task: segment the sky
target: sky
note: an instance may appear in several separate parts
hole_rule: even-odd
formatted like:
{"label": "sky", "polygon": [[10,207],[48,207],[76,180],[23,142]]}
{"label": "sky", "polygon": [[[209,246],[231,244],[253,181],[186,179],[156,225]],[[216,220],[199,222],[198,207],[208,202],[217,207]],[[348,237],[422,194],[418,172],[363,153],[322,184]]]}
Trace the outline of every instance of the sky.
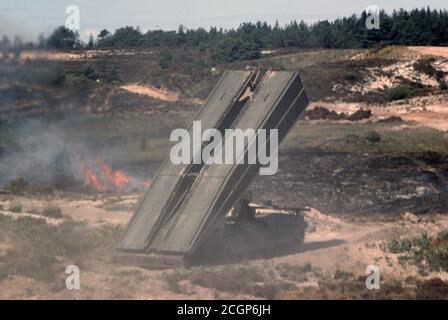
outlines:
{"label": "sky", "polygon": [[66,15],[65,11],[68,5],[75,5],[79,7],[80,13],[80,28],[79,32],[83,40],[87,39],[90,33],[96,36],[99,31],[105,28],[111,31],[124,26],[140,26],[141,30],[146,31],[152,29],[175,30],[181,24],[188,28],[209,27],[214,26],[226,28],[236,27],[242,22],[266,21],[272,24],[277,20],[282,24],[294,20],[304,20],[309,23],[324,19],[334,19],[340,17],[362,12],[368,5],[375,5],[389,12],[395,9],[403,8],[408,9],[427,6],[438,9],[448,8],[448,0],[442,0],[343,0],[219,0],[86,0],[0,0],[0,35],[7,35],[11,37],[19,35],[26,40],[35,40],[40,33],[49,34],[56,26],[65,25]]}

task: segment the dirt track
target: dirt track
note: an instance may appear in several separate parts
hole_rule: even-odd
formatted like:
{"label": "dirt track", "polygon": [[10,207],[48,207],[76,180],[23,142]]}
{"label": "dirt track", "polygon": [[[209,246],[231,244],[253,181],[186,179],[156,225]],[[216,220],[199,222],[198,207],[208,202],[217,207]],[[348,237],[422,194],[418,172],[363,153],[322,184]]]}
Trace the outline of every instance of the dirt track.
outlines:
{"label": "dirt track", "polygon": [[120,87],[120,88],[128,91],[134,93],[147,96],[153,98],[161,100],[161,101],[174,102],[178,101],[179,97],[179,93],[170,91],[163,89],[158,89],[150,86],[146,86],[134,84],[127,84],[129,85],[124,85]]}
{"label": "dirt track", "polygon": [[448,57],[448,47],[434,47],[414,46],[410,46],[408,48],[421,54],[428,55],[432,55],[444,57]]}

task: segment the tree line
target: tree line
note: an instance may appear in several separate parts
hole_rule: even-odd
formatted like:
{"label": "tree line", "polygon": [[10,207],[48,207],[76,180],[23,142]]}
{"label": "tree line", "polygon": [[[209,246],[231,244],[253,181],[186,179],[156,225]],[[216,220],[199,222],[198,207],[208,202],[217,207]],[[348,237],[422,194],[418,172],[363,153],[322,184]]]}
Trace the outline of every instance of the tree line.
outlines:
{"label": "tree line", "polygon": [[[48,37],[41,36],[38,43],[33,46],[41,48],[71,49],[86,48],[122,48],[145,47],[192,47],[208,52],[212,63],[220,63],[241,60],[255,59],[260,57],[262,48],[367,48],[379,45],[448,45],[448,10],[432,10],[428,7],[409,11],[401,9],[388,13],[380,11],[380,29],[369,30],[366,26],[367,13],[363,12],[359,15],[353,15],[331,21],[325,20],[310,24],[294,21],[282,26],[278,22],[271,26],[268,22],[242,23],[238,28],[228,29],[213,27],[207,30],[203,28],[193,29],[188,29],[181,25],[176,31],[153,30],[142,32],[139,27],[128,26],[117,29],[113,33],[105,29],[100,32],[96,38],[91,35],[88,43],[83,43],[79,38],[79,34],[60,26]],[[0,46],[3,51],[15,48],[14,44],[25,46],[20,40],[16,39],[13,44],[4,36]]]}

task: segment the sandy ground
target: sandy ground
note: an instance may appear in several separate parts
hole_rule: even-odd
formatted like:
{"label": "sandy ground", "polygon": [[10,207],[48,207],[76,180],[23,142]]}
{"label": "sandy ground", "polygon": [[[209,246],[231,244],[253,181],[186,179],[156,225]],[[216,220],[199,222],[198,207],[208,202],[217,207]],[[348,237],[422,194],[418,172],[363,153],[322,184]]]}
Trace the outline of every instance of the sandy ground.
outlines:
{"label": "sandy ground", "polygon": [[[327,103],[315,102],[309,107],[320,106],[338,112],[352,113],[361,108],[372,110],[373,115],[378,119],[383,119],[392,116],[398,116],[407,121],[414,121],[422,125],[427,126],[443,131],[448,131],[448,94],[437,94],[427,97],[418,97],[392,103],[385,105],[368,105],[364,103]],[[448,72],[448,47],[407,47],[406,61],[400,61],[384,69],[372,68],[368,70],[370,74],[363,85],[356,85],[351,88],[352,91],[365,93],[393,87],[401,83],[403,78],[411,81],[416,81],[437,91],[439,86],[438,81],[434,78],[415,70],[414,65],[423,55],[431,55],[439,57],[433,64],[433,67],[442,72]],[[388,72],[388,76],[383,74],[384,70]],[[399,50],[405,50],[405,47],[400,47]]]}
{"label": "sandy ground", "polygon": [[[417,112],[412,112],[401,116],[404,120],[413,121],[421,123],[432,127],[442,131],[448,131],[448,112],[421,111]],[[448,106],[444,106],[446,111],[447,107]]]}
{"label": "sandy ground", "polygon": [[179,100],[179,93],[177,92],[170,91],[164,88],[158,89],[154,87],[145,85],[132,84],[128,84],[120,87],[122,89],[134,93],[147,96],[153,98],[164,101],[169,102],[175,102]]}
{"label": "sandy ground", "polygon": [[[72,218],[80,221],[84,220],[93,225],[103,223],[126,224],[131,215],[133,207],[139,199],[140,194],[134,194],[115,196],[88,196],[82,197],[66,194],[53,197],[39,199],[20,196],[16,196],[0,203],[4,208],[8,208],[15,203],[20,203],[22,207],[22,212],[20,216],[24,215],[33,216],[37,218],[45,218],[35,214],[26,214],[29,212],[38,211],[48,206],[57,206],[62,210],[63,214]],[[8,215],[19,215],[5,210],[1,213]],[[48,220],[53,222],[53,219]]]}
{"label": "sandy ground", "polygon": [[360,108],[368,109],[372,110],[373,116],[378,119],[383,119],[392,116],[398,116],[405,120],[414,121],[422,125],[428,126],[443,131],[448,131],[448,94],[442,94],[429,97],[421,97],[410,99],[407,101],[402,101],[398,103],[390,104],[386,107],[379,105],[369,105],[361,103],[337,103],[315,102],[311,104],[309,108],[311,109],[317,106],[321,106],[339,113],[344,112],[350,114],[356,111]]}
{"label": "sandy ground", "polygon": [[431,55],[444,57],[448,57],[448,47],[435,47],[417,46],[411,46],[407,48],[424,55]]}
{"label": "sandy ground", "polygon": [[[417,236],[423,233],[434,234],[448,228],[448,215],[426,215],[420,218],[410,213],[406,213],[392,221],[374,215],[367,217],[359,218],[325,215],[312,208],[304,214],[308,226],[304,245],[297,251],[272,257],[267,259],[257,259],[235,264],[253,268],[287,264],[301,266],[308,263],[323,273],[333,274],[340,269],[363,277],[367,266],[374,265],[379,267],[383,278],[404,279],[409,276],[418,278],[418,270],[411,266],[404,267],[399,264],[396,255],[384,252],[381,246],[385,241],[396,238]],[[115,299],[119,298],[136,299],[253,299],[254,297],[243,294],[233,294],[195,285],[187,280],[179,282],[181,292],[173,292],[161,275],[171,270],[150,270],[120,265],[113,262],[113,257],[99,257],[97,263],[82,274],[83,287],[80,291],[56,290],[41,282],[21,276],[12,276],[0,283],[0,299]],[[131,210],[115,210],[124,205],[134,205],[140,194],[95,198],[87,195],[84,199],[74,199],[69,195],[60,195],[51,201],[61,207],[63,214],[78,220],[87,220],[89,224],[113,223],[126,224],[131,214]],[[11,202],[22,201],[25,210],[31,206],[40,207],[49,201],[32,200],[20,197],[1,202],[5,209]],[[296,285],[304,290],[302,298],[307,298],[306,290],[310,288],[319,289],[318,281],[314,280]],[[431,273],[426,278],[437,277],[448,281],[448,272]],[[21,214],[3,211],[2,214],[20,216]],[[113,207],[106,207],[112,203]]]}
{"label": "sandy ground", "polygon": [[[404,237],[415,237],[425,232],[433,234],[448,228],[448,217],[441,215],[427,216],[420,218],[410,213],[405,213],[394,222],[387,222],[378,217],[376,222],[374,218],[348,221],[344,219],[331,217],[330,215],[324,215],[313,209],[306,216],[308,221],[316,225],[316,230],[308,230],[303,252],[288,256],[275,258],[275,262],[283,263],[306,262],[328,271],[344,270],[358,274],[362,274],[368,265],[378,265],[385,276],[404,278],[408,276],[417,276],[417,269],[399,267],[395,256],[386,254],[379,246],[388,239]],[[442,273],[437,275],[448,280],[448,273]],[[387,263],[387,255],[390,260],[395,260],[393,264]]]}
{"label": "sandy ground", "polygon": [[[405,80],[411,82],[417,82],[424,86],[433,88],[435,91],[440,87],[439,80],[432,76],[415,69],[415,64],[420,60],[426,56],[434,56],[437,58],[431,64],[436,70],[444,72],[446,74],[448,71],[448,47],[401,47],[397,50],[403,51],[403,56],[397,57],[398,61],[390,66],[384,67],[376,67],[366,68],[368,75],[361,84],[356,84],[350,87],[351,92],[361,92],[364,94],[371,92],[377,92],[385,89],[394,87],[400,84]],[[368,58],[363,51],[360,58]],[[382,57],[382,53],[377,53],[378,56]],[[333,90],[337,90],[338,86],[337,84]],[[356,55],[354,59],[358,59]]]}
{"label": "sandy ground", "polygon": [[20,57],[20,61],[32,60],[66,61],[85,60],[107,55],[126,55],[147,54],[151,54],[154,52],[151,50],[138,50],[108,49],[103,50],[87,50],[78,52],[76,51],[69,51],[65,52],[61,51],[41,50],[25,50],[21,52]]}

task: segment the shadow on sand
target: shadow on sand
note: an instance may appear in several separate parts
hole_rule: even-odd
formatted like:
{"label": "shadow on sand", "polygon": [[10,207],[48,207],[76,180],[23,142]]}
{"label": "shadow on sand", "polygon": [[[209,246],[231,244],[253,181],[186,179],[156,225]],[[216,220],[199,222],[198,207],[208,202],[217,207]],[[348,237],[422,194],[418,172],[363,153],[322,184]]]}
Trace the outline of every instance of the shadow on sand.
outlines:
{"label": "shadow on sand", "polygon": [[242,255],[231,255],[220,252],[215,252],[212,259],[207,259],[204,257],[196,257],[188,263],[192,266],[196,265],[219,265],[242,262],[263,259],[270,259],[304,252],[317,250],[341,245],[342,244],[347,242],[339,239],[331,239],[333,240],[321,241],[316,241],[305,243],[299,246],[295,245],[289,245],[272,247],[261,250],[255,251]]}

